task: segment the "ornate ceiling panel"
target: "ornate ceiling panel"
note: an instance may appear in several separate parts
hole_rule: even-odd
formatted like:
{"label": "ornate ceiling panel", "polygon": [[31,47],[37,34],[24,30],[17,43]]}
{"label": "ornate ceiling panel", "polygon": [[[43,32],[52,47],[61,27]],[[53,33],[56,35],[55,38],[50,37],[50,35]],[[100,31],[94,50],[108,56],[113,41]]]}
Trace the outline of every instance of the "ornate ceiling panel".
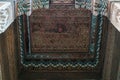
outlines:
{"label": "ornate ceiling panel", "polygon": [[[102,32],[103,18],[101,12],[102,11],[104,6],[101,5],[99,11],[96,12],[98,12],[98,16],[94,15],[91,9],[92,1],[85,0],[81,1],[75,0],[62,1],[62,0],[58,1],[58,0],[54,1],[50,1],[46,0],[42,1],[38,0],[34,0],[33,2],[33,6],[34,8],[31,15],[30,16],[22,15],[18,17],[18,23],[20,34],[20,42],[21,58],[21,62],[24,67],[29,68],[34,68],[41,71],[48,69],[54,71],[75,71],[73,70],[81,71],[88,70],[88,69],[92,70],[96,68],[100,68],[100,63],[101,63],[100,59],[101,51],[101,42]],[[35,5],[35,1],[40,2]],[[40,4],[42,4],[42,8],[41,6]]]}

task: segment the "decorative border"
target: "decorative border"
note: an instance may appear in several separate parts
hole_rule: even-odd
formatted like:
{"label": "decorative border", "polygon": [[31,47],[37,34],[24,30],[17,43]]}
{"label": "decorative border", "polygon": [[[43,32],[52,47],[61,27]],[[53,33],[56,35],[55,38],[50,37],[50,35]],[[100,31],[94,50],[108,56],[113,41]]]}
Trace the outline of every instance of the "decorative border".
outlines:
{"label": "decorative border", "polygon": [[[20,49],[21,53],[21,63],[26,67],[33,67],[31,66],[36,67],[42,67],[46,68],[52,66],[54,68],[56,68],[60,66],[66,68],[72,67],[73,68],[80,67],[84,68],[88,67],[95,68],[98,64],[99,62],[100,48],[102,33],[103,18],[101,14],[100,15],[101,11],[105,10],[102,8],[104,7],[100,7],[100,10],[98,11],[99,15],[97,16],[92,15],[91,30],[91,38],[94,39],[95,37],[93,34],[95,33],[96,23],[98,19],[98,28],[97,32],[98,30],[97,37],[97,42],[96,44],[94,43],[91,44],[90,47],[91,54],[95,53],[94,54],[96,55],[94,59],[92,60],[86,60],[82,61],[78,59],[79,60],[74,61],[76,62],[69,60],[71,61],[67,60],[69,61],[62,61],[60,60],[56,61],[52,60],[46,61],[43,60],[37,61],[32,60],[34,61],[26,61],[25,57],[25,53],[24,50],[25,52],[24,45],[25,45],[24,42],[24,37],[23,30],[24,32],[23,23],[23,17],[21,16],[18,17],[19,28],[20,38],[20,47],[21,51]],[[32,57],[37,58],[37,55],[28,54],[30,55],[27,55]],[[102,2],[104,0],[101,0],[101,4]],[[28,16],[27,18],[29,18]]]}
{"label": "decorative border", "polygon": [[[106,15],[107,17],[108,4],[108,0],[74,0],[75,4],[75,6],[74,4],[75,8],[84,8],[92,11],[93,15],[98,15],[99,14]],[[21,0],[17,1],[17,8],[16,12],[17,16],[24,14],[24,13],[28,15],[29,17],[32,12],[32,10],[33,10],[41,8],[46,8],[47,10],[50,6],[50,0],[26,0],[28,1],[24,0]]]}
{"label": "decorative border", "polygon": [[[55,0],[50,0],[50,4],[74,4],[75,0],[71,0],[71,3],[70,1],[69,3],[70,0],[62,0],[59,2],[58,2]],[[56,2],[55,3],[55,1],[56,1]]]}

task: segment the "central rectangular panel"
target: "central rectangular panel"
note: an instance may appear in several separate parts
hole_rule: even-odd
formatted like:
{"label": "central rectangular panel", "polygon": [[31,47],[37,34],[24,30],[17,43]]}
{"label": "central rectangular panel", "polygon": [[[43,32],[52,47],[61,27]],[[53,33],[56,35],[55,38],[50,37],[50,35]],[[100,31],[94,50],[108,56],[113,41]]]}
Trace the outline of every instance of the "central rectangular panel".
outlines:
{"label": "central rectangular panel", "polygon": [[34,11],[30,17],[30,21],[31,27],[30,26],[31,38],[31,46],[32,52],[89,52],[90,37],[91,13],[89,10],[83,9],[76,9],[70,10],[62,9],[64,10],[50,9],[39,9],[41,10]]}

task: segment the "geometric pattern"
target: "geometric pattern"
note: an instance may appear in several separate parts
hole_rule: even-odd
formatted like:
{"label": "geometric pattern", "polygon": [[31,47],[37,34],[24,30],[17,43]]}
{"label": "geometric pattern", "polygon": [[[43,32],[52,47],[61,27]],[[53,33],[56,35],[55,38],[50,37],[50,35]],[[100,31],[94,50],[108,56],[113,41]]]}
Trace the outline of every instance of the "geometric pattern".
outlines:
{"label": "geometric pattern", "polygon": [[[76,70],[79,71],[82,69],[95,69],[98,65],[99,67],[100,63],[99,56],[100,56],[102,31],[103,19],[102,15],[100,13],[98,16],[94,16],[90,10],[88,10],[88,7],[80,8],[76,8],[74,4],[76,3],[72,2],[67,1],[69,2],[51,2],[49,3],[49,7],[48,9],[44,8],[40,8],[33,11],[30,17],[25,15],[22,15],[18,17],[18,21],[20,37],[21,60],[22,65],[27,68],[29,68],[32,70],[36,69],[41,70],[47,70],[45,69],[53,70],[62,71],[60,70],[67,71],[72,71]],[[102,5],[101,7],[101,11],[98,11],[99,14],[102,10]],[[75,24],[75,22],[79,23]],[[73,34],[75,31],[75,35]],[[76,24],[77,26],[75,29]],[[90,3],[92,2],[87,2]],[[75,47],[78,46],[80,47]]]}

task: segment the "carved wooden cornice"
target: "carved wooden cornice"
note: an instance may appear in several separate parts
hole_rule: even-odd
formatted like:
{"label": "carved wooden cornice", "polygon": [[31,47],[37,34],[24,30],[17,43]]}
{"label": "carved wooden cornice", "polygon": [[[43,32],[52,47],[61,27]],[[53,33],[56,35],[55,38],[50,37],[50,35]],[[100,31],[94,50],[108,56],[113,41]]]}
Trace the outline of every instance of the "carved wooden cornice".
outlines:
{"label": "carved wooden cornice", "polygon": [[118,31],[120,31],[120,1],[112,1],[111,0],[110,5],[109,17],[108,17],[111,22]]}
{"label": "carved wooden cornice", "polygon": [[0,1],[0,34],[4,32],[14,20],[13,21],[13,17],[12,6],[10,2],[6,2]]}

